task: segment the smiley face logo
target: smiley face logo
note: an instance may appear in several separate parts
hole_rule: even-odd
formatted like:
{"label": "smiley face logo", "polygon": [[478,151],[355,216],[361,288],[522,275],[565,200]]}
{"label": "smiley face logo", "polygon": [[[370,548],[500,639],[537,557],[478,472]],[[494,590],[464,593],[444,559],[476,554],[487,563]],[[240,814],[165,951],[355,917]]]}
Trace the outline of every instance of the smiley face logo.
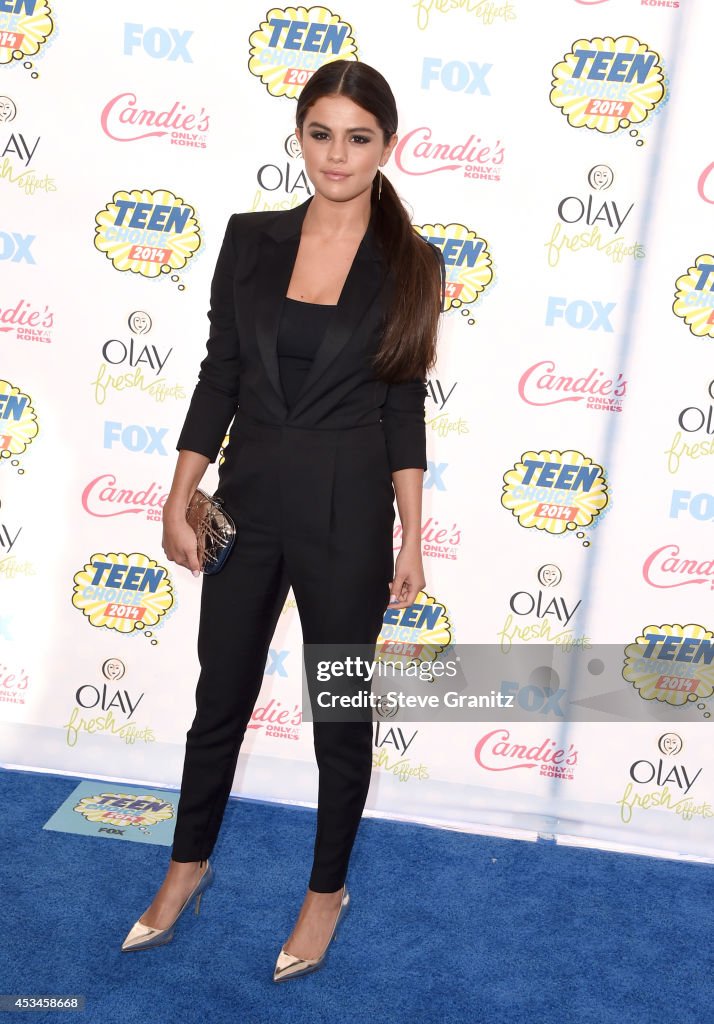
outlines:
{"label": "smiley face logo", "polygon": [[294,159],[298,159],[302,158],[302,152],[300,144],[295,133],[293,133],[287,137],[284,146],[285,150],[288,156]]}
{"label": "smiley face logo", "polygon": [[109,658],[102,664],[102,674],[110,681],[115,682],[121,679],[125,675],[126,668],[123,662],[117,658]]}
{"label": "smiley face logo", "polygon": [[588,183],[593,190],[606,190],[610,188],[614,180],[614,175],[612,169],[607,165],[603,164],[599,164],[592,167],[588,174]]}
{"label": "smiley face logo", "polygon": [[128,324],[132,334],[137,335],[147,334],[152,330],[152,320],[148,313],[138,310],[132,313],[128,319]]}
{"label": "smiley face logo", "polygon": [[13,100],[8,96],[0,96],[0,123],[7,123],[15,119],[17,112],[16,106]]}
{"label": "smiley face logo", "polygon": [[562,581],[562,572],[556,564],[549,563],[540,567],[537,576],[538,580],[542,586],[547,587],[557,586]]}
{"label": "smiley face logo", "polygon": [[671,732],[663,734],[659,739],[658,744],[658,749],[667,756],[672,756],[680,752],[683,748],[683,742],[680,736],[675,733]]}

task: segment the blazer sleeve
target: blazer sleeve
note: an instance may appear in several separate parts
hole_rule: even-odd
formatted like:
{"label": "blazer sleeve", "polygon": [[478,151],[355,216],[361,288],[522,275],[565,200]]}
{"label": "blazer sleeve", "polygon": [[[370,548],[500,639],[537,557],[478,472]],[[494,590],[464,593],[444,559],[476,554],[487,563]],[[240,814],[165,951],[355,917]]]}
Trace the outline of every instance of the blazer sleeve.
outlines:
{"label": "blazer sleeve", "polygon": [[[382,422],[386,440],[391,472],[406,468],[420,468],[427,471],[426,445],[425,402],[427,391],[425,383],[420,378],[409,381],[389,384],[382,412]],[[441,312],[445,310],[445,265],[442,251],[437,247],[429,244],[439,264],[441,284]]]}
{"label": "blazer sleeve", "polygon": [[210,324],[207,352],[200,366],[198,382],[194,390],[176,448],[189,450],[205,455],[211,462],[215,461],[228,428],[237,410],[240,381],[240,363],[239,340],[235,319],[233,283],[235,267],[235,221],[238,215],[233,214],[229,220],[212,279],[208,317]]}
{"label": "blazer sleeve", "polygon": [[385,401],[382,410],[382,421],[391,473],[406,468],[420,468],[427,471],[426,448],[425,402],[427,391],[425,383],[419,379],[389,384]]}

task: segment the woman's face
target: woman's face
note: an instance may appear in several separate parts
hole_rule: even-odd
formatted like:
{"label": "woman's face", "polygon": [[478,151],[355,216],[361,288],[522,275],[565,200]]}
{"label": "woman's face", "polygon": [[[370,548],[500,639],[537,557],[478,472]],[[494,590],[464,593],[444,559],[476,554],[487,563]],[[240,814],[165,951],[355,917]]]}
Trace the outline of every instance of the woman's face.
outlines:
{"label": "woman's face", "polygon": [[370,189],[379,166],[385,164],[397,141],[397,134],[393,135],[388,145],[384,146],[384,134],[375,117],[345,96],[327,96],[319,99],[307,110],[302,131],[296,130],[301,145],[307,174],[318,193],[335,202],[346,202]]}

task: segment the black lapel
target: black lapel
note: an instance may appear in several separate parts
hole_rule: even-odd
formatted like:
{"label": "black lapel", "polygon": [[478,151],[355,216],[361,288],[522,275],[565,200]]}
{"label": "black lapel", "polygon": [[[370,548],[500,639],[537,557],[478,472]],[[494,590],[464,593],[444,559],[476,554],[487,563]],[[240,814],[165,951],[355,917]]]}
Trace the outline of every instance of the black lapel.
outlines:
{"label": "black lapel", "polygon": [[255,292],[255,323],[257,342],[269,379],[281,401],[286,404],[280,381],[277,353],[277,337],[284,298],[289,284],[299,245],[302,223],[311,199],[304,203],[282,214],[266,227],[261,238],[257,264],[258,270]]}
{"label": "black lapel", "polygon": [[[270,380],[281,400],[285,402],[280,382],[277,352],[277,337],[284,298],[287,291],[298,250],[303,220],[311,199],[280,216],[264,229],[259,258],[260,272],[256,290],[256,328],[259,348]],[[384,276],[381,272],[381,260],[371,221],[358,249],[342,290],[339,301],[290,415],[298,414],[314,383],[339,354],[369,309],[384,283]]]}
{"label": "black lapel", "polygon": [[302,406],[310,401],[309,392],[313,385],[338,356],[370,309],[384,282],[380,260],[372,228],[370,223],[356,254],[344,284],[337,307],[330,318],[326,332],[319,346],[299,394],[291,411],[290,416],[299,415]]}

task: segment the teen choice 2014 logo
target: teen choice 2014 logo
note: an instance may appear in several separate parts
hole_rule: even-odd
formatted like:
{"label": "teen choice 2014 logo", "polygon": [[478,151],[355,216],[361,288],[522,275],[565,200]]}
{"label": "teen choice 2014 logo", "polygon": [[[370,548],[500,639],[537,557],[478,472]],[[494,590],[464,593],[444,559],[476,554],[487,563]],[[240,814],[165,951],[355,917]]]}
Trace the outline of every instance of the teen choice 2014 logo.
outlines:
{"label": "teen choice 2014 logo", "polygon": [[673,313],[683,319],[695,336],[714,338],[714,256],[705,254],[699,256],[685,274],[679,277],[676,282],[676,289]]}
{"label": "teen choice 2014 logo", "polygon": [[572,44],[572,48],[554,68],[550,102],[559,108],[572,127],[584,127],[608,134],[645,122],[665,96],[664,72],[659,54],[633,36],[579,39]]}
{"label": "teen choice 2014 logo", "polygon": [[[137,273],[149,279],[184,269],[201,245],[201,233],[194,208],[168,190],[134,190],[117,192],[110,203],[96,215],[95,247],[107,257],[117,271]],[[172,274],[172,280],[178,281],[178,275]]]}
{"label": "teen choice 2014 logo", "polygon": [[[0,0],[0,65],[7,64],[37,55],[53,31],[54,26],[50,4],[45,0]],[[38,77],[35,71],[32,77]]]}
{"label": "teen choice 2014 logo", "polygon": [[250,36],[251,49],[248,67],[250,72],[261,80],[271,95],[296,98],[313,73],[324,64],[339,59],[357,60],[357,50],[352,27],[337,14],[322,6],[300,7],[274,8],[267,12],[266,18]]}
{"label": "teen choice 2014 logo", "polygon": [[643,699],[664,702],[677,708],[710,698],[714,692],[714,633],[699,624],[690,623],[684,626],[677,624],[650,625],[644,628],[641,635],[625,648],[625,664],[622,671],[624,679],[630,681]]}
{"label": "teen choice 2014 logo", "polygon": [[[579,451],[555,451],[525,452],[520,459],[505,475],[501,504],[515,516],[522,527],[543,530],[552,534],[562,534],[568,531],[578,531],[578,537],[584,536],[583,530],[593,526],[597,518],[608,505],[609,495],[604,468]],[[589,546],[587,539],[582,545]]]}
{"label": "teen choice 2014 logo", "polygon": [[0,459],[11,459],[15,465],[17,456],[22,455],[38,434],[39,428],[35,411],[30,397],[8,381],[0,379]]}
{"label": "teen choice 2014 logo", "polygon": [[448,225],[436,224],[414,225],[415,229],[430,243],[440,248],[443,254],[446,274],[445,291],[445,310],[464,308],[476,301],[493,281],[494,273],[492,259],[487,241],[465,225],[452,223]]}
{"label": "teen choice 2014 logo", "polygon": [[72,809],[90,822],[123,827],[132,826],[143,828],[157,825],[164,821],[169,821],[174,815],[173,804],[150,794],[139,796],[117,792],[104,791],[96,795],[84,796]]}
{"label": "teen choice 2014 logo", "polygon": [[452,628],[445,604],[421,590],[411,605],[400,609],[387,608],[383,617],[383,622],[376,646],[377,651],[376,660],[391,663],[398,661],[408,664],[433,661],[452,643]]}
{"label": "teen choice 2014 logo", "polygon": [[129,554],[111,552],[94,554],[86,565],[75,574],[72,604],[87,617],[92,626],[130,634],[141,631],[150,638],[153,634],[149,631],[163,624],[162,619],[174,605],[173,587],[167,569],[145,554],[136,552]]}

